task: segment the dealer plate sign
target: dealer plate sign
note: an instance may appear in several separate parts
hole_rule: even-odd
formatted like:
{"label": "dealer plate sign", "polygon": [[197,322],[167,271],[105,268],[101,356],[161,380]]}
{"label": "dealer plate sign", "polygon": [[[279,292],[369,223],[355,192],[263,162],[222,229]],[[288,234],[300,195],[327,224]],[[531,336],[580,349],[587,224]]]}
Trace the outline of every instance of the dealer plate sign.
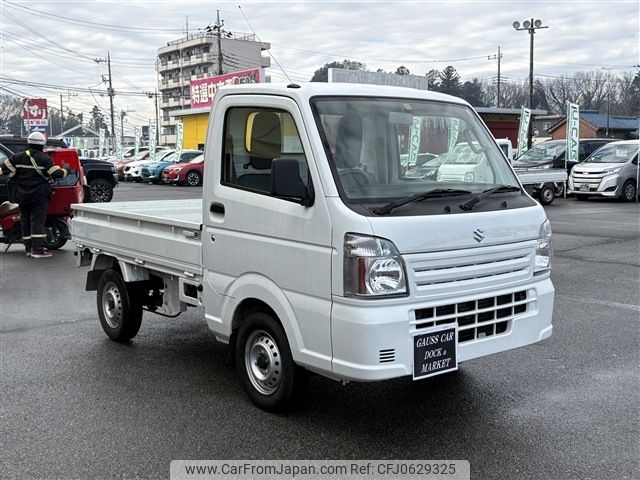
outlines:
{"label": "dealer plate sign", "polygon": [[457,343],[458,329],[457,324],[453,325],[449,325],[430,328],[420,332],[413,337],[414,364],[413,373],[413,379],[416,380],[436,375],[455,370],[457,370]]}

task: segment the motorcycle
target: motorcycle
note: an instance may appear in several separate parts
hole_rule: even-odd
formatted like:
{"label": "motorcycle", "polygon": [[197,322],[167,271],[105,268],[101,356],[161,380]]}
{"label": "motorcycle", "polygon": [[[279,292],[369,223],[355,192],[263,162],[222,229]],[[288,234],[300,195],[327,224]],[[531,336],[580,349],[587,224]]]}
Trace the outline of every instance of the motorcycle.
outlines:
{"label": "motorcycle", "polygon": [[[45,224],[46,237],[45,242],[45,248],[49,250],[56,250],[62,248],[71,237],[68,220],[72,217],[72,204],[81,203],[84,197],[82,180],[83,176],[82,168],[75,149],[45,149],[44,153],[51,157],[55,164],[67,170],[68,174],[65,178],[55,180],[51,185],[51,198],[48,203]],[[5,252],[9,249],[12,244],[23,243],[19,206],[7,201],[0,204],[0,224],[1,228],[0,243],[7,245]]]}

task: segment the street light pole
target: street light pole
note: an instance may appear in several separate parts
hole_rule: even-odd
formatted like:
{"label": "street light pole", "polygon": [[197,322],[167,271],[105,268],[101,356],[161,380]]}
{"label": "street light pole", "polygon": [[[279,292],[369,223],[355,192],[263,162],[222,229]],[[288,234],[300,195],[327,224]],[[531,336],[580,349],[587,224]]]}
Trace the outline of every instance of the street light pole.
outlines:
{"label": "street light pole", "polygon": [[[516,21],[512,24],[513,28],[518,31],[528,31],[530,38],[529,86],[529,102],[528,106],[532,111],[533,107],[533,69],[534,47],[534,36],[536,29],[550,28],[542,25],[542,20],[532,18],[529,20],[525,20],[521,27],[520,22]],[[532,125],[533,122],[530,122],[528,132],[528,148],[530,149],[532,145],[532,136],[533,132]]]}

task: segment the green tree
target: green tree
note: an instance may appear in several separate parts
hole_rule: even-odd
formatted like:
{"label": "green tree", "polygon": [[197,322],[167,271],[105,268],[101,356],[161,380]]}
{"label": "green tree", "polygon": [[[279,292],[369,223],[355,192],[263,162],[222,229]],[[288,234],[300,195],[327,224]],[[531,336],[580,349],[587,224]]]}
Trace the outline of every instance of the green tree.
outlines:
{"label": "green tree", "polygon": [[107,124],[105,120],[104,115],[98,106],[95,104],[90,113],[91,117],[87,126],[94,131],[98,132],[100,128],[104,128],[108,137],[109,131],[107,127]]}
{"label": "green tree", "polygon": [[396,69],[395,74],[400,75],[408,75],[410,74],[410,70],[406,67],[402,65]]}
{"label": "green tree", "polygon": [[335,68],[353,70],[366,70],[366,65],[363,63],[355,61],[351,61],[346,59],[343,61],[336,61],[327,63],[315,71],[310,81],[313,82],[328,82],[328,68]]}
{"label": "green tree", "polygon": [[484,98],[485,96],[483,91],[484,89],[484,85],[478,78],[474,78],[470,81],[466,81],[462,86],[460,92],[460,97],[469,102],[472,106],[481,107],[486,106]]}
{"label": "green tree", "polygon": [[22,99],[14,96],[4,94],[0,94],[0,133],[4,133],[16,135],[23,133],[23,122],[21,114],[22,108]]}
{"label": "green tree", "polygon": [[436,69],[430,69],[426,74],[427,79],[428,83],[428,89],[432,91],[440,91],[440,72]]}
{"label": "green tree", "polygon": [[457,71],[453,66],[448,66],[439,73],[440,86],[438,91],[451,95],[460,96],[461,92],[461,87],[460,76]]}

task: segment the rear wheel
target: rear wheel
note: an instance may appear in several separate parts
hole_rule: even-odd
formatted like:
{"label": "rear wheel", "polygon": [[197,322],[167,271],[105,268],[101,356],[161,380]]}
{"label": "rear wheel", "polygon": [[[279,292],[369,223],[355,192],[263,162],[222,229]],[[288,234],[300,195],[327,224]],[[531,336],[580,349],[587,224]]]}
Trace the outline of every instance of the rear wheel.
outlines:
{"label": "rear wheel", "polygon": [[635,201],[637,194],[635,181],[631,180],[627,180],[624,184],[622,189],[621,200],[628,202]]}
{"label": "rear wheel", "polygon": [[286,335],[281,325],[268,313],[259,311],[251,313],[245,317],[236,336],[235,353],[236,364],[240,378],[253,403],[260,408],[267,410],[279,410],[287,407],[303,386],[306,372],[294,363]]}
{"label": "rear wheel", "polygon": [[541,205],[547,205],[551,204],[554,200],[555,196],[555,190],[553,186],[548,185],[544,185],[538,193],[539,200]]}
{"label": "rear wheel", "polygon": [[101,325],[106,334],[113,340],[117,342],[127,342],[136,336],[140,328],[143,310],[141,304],[132,290],[128,288],[119,273],[110,269],[104,271],[99,280],[97,291],[97,307]]}
{"label": "rear wheel", "polygon": [[46,249],[51,250],[57,250],[61,248],[66,244],[67,240],[62,230],[55,221],[46,226],[47,233],[44,242]]}
{"label": "rear wheel", "polygon": [[196,186],[200,185],[201,181],[201,176],[199,172],[195,171],[189,171],[185,177],[187,185],[192,186]]}

